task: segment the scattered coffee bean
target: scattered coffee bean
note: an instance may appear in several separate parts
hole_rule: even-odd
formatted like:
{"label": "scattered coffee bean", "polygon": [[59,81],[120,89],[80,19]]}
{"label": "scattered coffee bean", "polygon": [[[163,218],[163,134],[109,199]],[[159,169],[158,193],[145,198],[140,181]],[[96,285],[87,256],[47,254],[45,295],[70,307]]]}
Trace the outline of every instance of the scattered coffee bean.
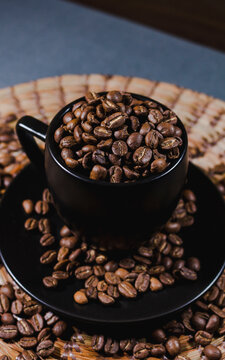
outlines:
{"label": "scattered coffee bean", "polygon": [[23,201],[22,204],[24,210],[26,214],[30,215],[33,211],[34,207],[33,201],[29,199],[27,199]]}

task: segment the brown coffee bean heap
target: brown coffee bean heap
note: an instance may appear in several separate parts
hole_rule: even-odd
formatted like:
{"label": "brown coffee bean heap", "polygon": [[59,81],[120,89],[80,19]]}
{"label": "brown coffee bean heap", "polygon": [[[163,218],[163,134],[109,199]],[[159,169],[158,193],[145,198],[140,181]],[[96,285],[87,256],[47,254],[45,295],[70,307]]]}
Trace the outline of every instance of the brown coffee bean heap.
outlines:
{"label": "brown coffee bean heap", "polygon": [[148,291],[159,291],[168,286],[172,286],[176,281],[183,280],[195,281],[200,268],[200,261],[196,257],[184,258],[184,252],[183,241],[179,234],[182,227],[191,226],[194,222],[194,214],[197,210],[195,194],[190,190],[184,190],[181,198],[171,217],[160,231],[155,233],[151,238],[143,242],[138,248],[125,258],[119,257],[117,261],[113,259],[110,252],[89,241],[78,233],[72,233],[67,226],[63,226],[60,231],[60,239],[57,234],[52,234],[53,227],[48,217],[48,213],[51,208],[51,196],[46,188],[41,199],[34,204],[30,199],[24,200],[22,204],[25,212],[29,217],[25,222],[24,226],[29,231],[33,230],[41,232],[40,245],[45,249],[39,260],[44,266],[48,265],[52,266],[51,273],[43,279],[43,285],[47,288],[56,288],[62,281],[75,276],[76,279],[83,281],[83,287],[74,293],[74,301],[79,304],[86,304],[91,301],[98,301],[107,306],[113,305],[122,298],[132,299]]}
{"label": "brown coffee bean heap", "polygon": [[[16,340],[18,343],[24,350],[17,358],[17,360],[46,358],[52,354],[55,350],[54,343],[54,339],[61,336],[66,331],[67,324],[56,316],[52,312],[48,311],[19,288],[17,286],[13,287],[10,283],[0,286],[0,338],[6,341]],[[2,359],[8,359],[3,357]]]}
{"label": "brown coffee bean heap", "polygon": [[62,117],[62,125],[54,132],[54,138],[60,149],[62,158],[67,166],[94,180],[103,180],[115,183],[135,181],[163,171],[180,156],[180,149],[182,145],[182,131],[178,124],[177,116],[171,110],[165,110],[154,101],[144,101],[133,98],[131,94],[117,91],[109,91],[105,96],[92,92],[87,93],[84,100],[74,104],[71,110]]}
{"label": "brown coffee bean heap", "polygon": [[[187,360],[191,358],[187,355],[182,355],[181,336],[184,335],[189,336],[190,348],[198,348],[198,357],[207,360],[218,360],[222,359],[222,351],[224,355],[224,346],[222,342],[220,346],[216,345],[215,337],[221,336],[225,335],[225,271],[217,282],[203,297],[181,313],[181,315],[177,315],[175,319],[152,331],[148,338],[139,340],[134,338],[121,340],[107,338],[102,335],[96,335],[92,336],[92,349],[106,355],[128,355],[133,359],[164,359]],[[190,263],[196,267],[196,263],[191,260]]]}

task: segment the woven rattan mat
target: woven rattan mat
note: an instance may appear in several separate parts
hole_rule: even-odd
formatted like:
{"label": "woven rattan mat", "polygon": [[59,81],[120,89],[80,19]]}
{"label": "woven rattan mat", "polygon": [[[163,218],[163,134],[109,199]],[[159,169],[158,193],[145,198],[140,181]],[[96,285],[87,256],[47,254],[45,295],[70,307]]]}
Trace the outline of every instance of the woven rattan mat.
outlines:
{"label": "woven rattan mat", "polygon": [[[16,120],[23,115],[28,114],[36,117],[48,123],[56,112],[64,105],[81,96],[88,91],[99,91],[119,89],[148,96],[163,103],[174,110],[184,123],[189,135],[189,152],[191,161],[203,169],[218,186],[224,195],[225,173],[225,102],[203,94],[171,84],[133,77],[99,75],[98,73],[89,75],[68,75],[46,78],[5,88],[0,90],[0,187],[1,196],[10,182],[28,162],[26,157],[18,143],[15,135],[10,134],[11,129],[15,129]],[[76,360],[93,359],[105,359],[91,349],[89,336],[83,333],[84,344],[80,343],[81,352],[73,352]],[[0,355],[9,354],[14,360],[22,349],[15,343],[7,344],[0,340]],[[192,349],[187,336],[181,336],[182,349],[193,360],[200,359],[201,353],[199,349]],[[63,341],[57,339],[54,359],[59,359],[63,352]],[[212,342],[220,346],[224,358],[225,354],[224,337],[220,337]],[[10,279],[2,266],[0,272],[0,285]]]}

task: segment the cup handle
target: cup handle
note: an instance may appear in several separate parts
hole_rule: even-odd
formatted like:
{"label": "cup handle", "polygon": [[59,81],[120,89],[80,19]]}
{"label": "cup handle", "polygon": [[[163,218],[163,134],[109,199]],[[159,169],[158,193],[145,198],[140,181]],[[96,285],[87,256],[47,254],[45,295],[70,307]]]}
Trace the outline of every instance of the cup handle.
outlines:
{"label": "cup handle", "polygon": [[34,136],[41,140],[45,143],[48,125],[33,117],[29,116],[24,116],[17,122],[16,129],[17,134],[20,142],[25,152],[30,160],[34,165],[40,169],[44,167],[44,155],[42,151],[37,144],[34,138]]}

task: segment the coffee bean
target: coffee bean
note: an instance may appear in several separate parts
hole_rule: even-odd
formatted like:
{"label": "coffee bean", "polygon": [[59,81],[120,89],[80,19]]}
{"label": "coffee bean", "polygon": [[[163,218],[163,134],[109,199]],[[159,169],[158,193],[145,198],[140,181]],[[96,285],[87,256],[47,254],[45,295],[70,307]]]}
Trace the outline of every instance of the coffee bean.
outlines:
{"label": "coffee bean", "polygon": [[94,165],[90,173],[90,179],[95,180],[104,180],[106,178],[107,174],[107,169],[104,167],[100,165]]}
{"label": "coffee bean", "polygon": [[58,251],[57,258],[58,261],[62,261],[66,259],[67,259],[68,255],[69,255],[70,249],[67,247],[61,246],[63,247],[60,247]]}
{"label": "coffee bean", "polygon": [[108,355],[112,355],[116,354],[119,350],[119,342],[115,340],[112,340],[112,338],[108,338],[106,341],[104,348],[105,353]]}
{"label": "coffee bean", "polygon": [[211,343],[212,339],[212,334],[209,333],[209,332],[201,330],[200,330],[196,332],[194,338],[196,343],[200,345],[205,346]]}
{"label": "coffee bean", "polygon": [[104,276],[105,276],[105,279],[108,284],[113,285],[117,285],[119,284],[121,280],[120,280],[119,276],[112,272],[106,272]]}
{"label": "coffee bean", "polygon": [[122,340],[120,342],[120,349],[124,352],[129,352],[127,353],[131,352],[136,344],[136,341],[133,337],[132,339],[128,339]]}
{"label": "coffee bean", "polygon": [[131,180],[137,179],[141,176],[140,175],[137,171],[132,170],[128,167],[127,166],[123,166],[123,170],[126,177]]}
{"label": "coffee bean", "polygon": [[37,339],[34,337],[23,337],[19,340],[19,344],[22,348],[27,349],[29,349],[34,348],[37,344]]}
{"label": "coffee bean", "polygon": [[128,127],[127,125],[124,125],[119,128],[119,129],[114,131],[114,137],[118,140],[126,140],[128,137],[129,136]]}
{"label": "coffee bean", "polygon": [[17,327],[14,325],[3,325],[1,326],[0,327],[0,338],[6,340],[10,340],[15,339],[18,333]]}
{"label": "coffee bean", "polygon": [[135,282],[135,287],[139,292],[143,292],[147,291],[147,290],[149,287],[149,282],[150,278],[149,274],[145,273],[140,273],[137,278]]}
{"label": "coffee bean", "polygon": [[95,275],[91,275],[85,282],[85,288],[87,288],[91,286],[93,287],[97,287],[99,281],[97,277]]}
{"label": "coffee bean", "polygon": [[163,117],[162,113],[159,110],[155,109],[151,109],[149,112],[148,119],[151,123],[156,124],[160,122],[161,120],[162,122]]}
{"label": "coffee bean", "polygon": [[74,301],[79,304],[84,304],[88,303],[88,299],[85,292],[80,290],[78,292],[77,290],[74,294]]}
{"label": "coffee bean", "polygon": [[111,130],[106,128],[102,126],[98,126],[96,127],[95,127],[94,131],[94,135],[98,138],[103,139],[107,139],[111,137],[112,136],[112,132]]}
{"label": "coffee bean", "polygon": [[27,199],[23,201],[22,204],[24,210],[26,214],[30,214],[32,213],[34,208],[33,201],[29,199]]}
{"label": "coffee bean", "polygon": [[32,326],[29,322],[24,319],[22,319],[17,322],[17,326],[18,330],[20,333],[21,334],[25,336],[30,336],[34,334],[34,330]]}
{"label": "coffee bean", "polygon": [[58,285],[58,280],[54,278],[51,276],[47,276],[43,278],[43,283],[46,288],[56,288]]}
{"label": "coffee bean", "polygon": [[11,312],[16,315],[22,314],[21,313],[23,309],[23,305],[21,301],[17,299],[18,300],[14,300],[11,305]]}
{"label": "coffee bean", "polygon": [[44,318],[48,326],[52,325],[58,321],[59,320],[58,316],[57,316],[53,313],[50,311],[48,311],[44,316]]}
{"label": "coffee bean", "polygon": [[166,335],[163,329],[159,328],[157,329],[156,329],[151,333],[153,334],[151,334],[153,338],[156,343],[162,343],[166,341]]}
{"label": "coffee bean", "polygon": [[137,292],[135,288],[132,285],[132,284],[125,280],[120,283],[119,282],[118,289],[119,291],[121,295],[122,295],[127,298],[133,298],[137,296]]}
{"label": "coffee bean", "polygon": [[67,271],[57,270],[53,272],[52,275],[53,278],[59,280],[65,280],[69,278],[69,275]]}
{"label": "coffee bean", "polygon": [[134,346],[133,350],[133,354],[135,359],[144,359],[148,357],[150,353],[150,352],[146,344],[147,343],[138,343]]}
{"label": "coffee bean", "polygon": [[102,335],[94,335],[92,338],[91,347],[92,345],[93,350],[98,351],[98,352],[102,350],[104,346],[104,341],[105,343],[104,336]]}
{"label": "coffee bean", "polygon": [[55,348],[53,342],[50,340],[44,340],[37,346],[36,351],[38,356],[47,357],[51,355],[54,352]]}
{"label": "coffee bean", "polygon": [[134,150],[140,147],[141,143],[142,143],[143,137],[140,133],[136,132],[134,132],[128,137],[127,142],[128,146],[133,150]]}
{"label": "coffee bean", "polygon": [[182,195],[187,201],[191,201],[195,202],[196,201],[196,197],[194,193],[192,193],[194,192],[188,189],[185,189],[182,194]]}
{"label": "coffee bean", "polygon": [[79,239],[79,237],[77,236],[67,236],[69,237],[65,237],[61,238],[60,242],[60,246],[65,247],[69,249],[73,249],[76,245]]}
{"label": "coffee bean", "polygon": [[150,290],[153,291],[158,291],[162,289],[163,287],[162,283],[156,278],[155,277],[151,277],[150,280]]}
{"label": "coffee bean", "polygon": [[105,119],[105,124],[106,128],[113,129],[115,129],[121,127],[125,122],[128,117],[126,114],[120,112],[116,112]]}
{"label": "coffee bean", "polygon": [[214,315],[211,315],[207,323],[205,328],[206,330],[207,331],[211,333],[211,332],[215,332],[219,327],[220,323],[220,320],[218,315],[212,314]]}
{"label": "coffee bean", "polygon": [[45,252],[40,258],[40,262],[43,264],[49,264],[56,260],[57,256],[57,252],[54,250],[49,250]]}
{"label": "coffee bean", "polygon": [[75,271],[75,275],[77,279],[85,279],[89,278],[92,274],[93,273],[93,269],[89,266],[80,266],[82,267],[78,267]]}
{"label": "coffee bean", "polygon": [[183,278],[188,280],[195,281],[197,279],[197,275],[196,272],[186,267],[182,267],[179,272],[182,278],[183,276]]}
{"label": "coffee bean", "polygon": [[169,355],[173,357],[177,355],[180,351],[180,346],[179,339],[177,337],[173,336],[171,336],[166,342],[165,347],[166,345],[166,350],[168,351]]}
{"label": "coffee bean", "polygon": [[8,311],[10,307],[10,303],[8,297],[4,294],[0,294],[0,313],[4,313],[8,312]]}
{"label": "coffee bean", "polygon": [[159,278],[161,283],[166,286],[170,286],[174,284],[175,280],[171,274],[166,272],[161,274],[160,273]]}
{"label": "coffee bean", "polygon": [[118,263],[113,260],[112,260],[108,262],[104,265],[105,271],[111,272],[115,272],[118,268]]}
{"label": "coffee bean", "polygon": [[77,142],[76,141],[74,137],[69,135],[70,136],[66,136],[62,138],[59,144],[59,145],[61,149],[66,148],[71,148],[76,145]]}
{"label": "coffee bean", "polygon": [[13,325],[15,322],[15,320],[12,314],[10,313],[3,313],[1,316],[1,321],[3,325]]}
{"label": "coffee bean", "polygon": [[86,293],[87,297],[91,299],[97,299],[98,295],[98,293],[96,287],[90,286],[88,288],[87,286]]}
{"label": "coffee bean", "polygon": [[145,144],[152,149],[156,149],[158,147],[159,141],[159,135],[158,131],[154,130],[151,130],[146,134],[145,139]]}
{"label": "coffee bean", "polygon": [[98,291],[98,298],[103,305],[111,305],[115,303],[115,301],[113,297],[108,295],[105,293],[100,291],[99,293]]}
{"label": "coffee bean", "polygon": [[209,304],[208,307],[208,308],[213,311],[211,312],[215,312],[213,313],[217,315],[221,318],[224,319],[225,317],[225,310],[222,309],[222,311],[220,308],[213,304]]}
{"label": "coffee bean", "polygon": [[65,331],[67,327],[67,325],[65,321],[59,320],[61,321],[56,322],[53,327],[52,330],[53,334],[57,337],[60,337]]}
{"label": "coffee bean", "polygon": [[26,230],[33,230],[37,228],[38,224],[37,220],[33,218],[29,218],[25,221],[24,226]]}
{"label": "coffee bean", "polygon": [[55,240],[55,238],[52,234],[48,233],[44,234],[40,239],[40,243],[43,247],[50,246],[53,244],[54,244]]}
{"label": "coffee bean", "polygon": [[107,291],[108,287],[107,283],[103,280],[102,280],[98,282],[97,286],[97,290],[101,292],[103,292]]}
{"label": "coffee bean", "polygon": [[48,213],[49,209],[48,203],[44,201],[40,200],[35,204],[35,210],[37,214],[46,215]]}
{"label": "coffee bean", "polygon": [[4,294],[5,295],[10,299],[12,300],[14,297],[14,291],[12,285],[9,283],[5,284],[0,287],[0,294]]}
{"label": "coffee bean", "polygon": [[114,155],[122,157],[126,155],[128,151],[128,148],[126,143],[122,140],[118,140],[114,142],[112,146],[112,151]]}
{"label": "coffee bean", "polygon": [[79,257],[81,253],[81,249],[79,248],[77,249],[72,251],[72,252],[69,256],[69,260],[72,261],[74,261]]}
{"label": "coffee bean", "polygon": [[49,219],[45,218],[41,218],[38,223],[38,228],[40,232],[44,234],[52,232],[51,231],[50,223]]}
{"label": "coffee bean", "polygon": [[160,173],[165,170],[168,165],[168,164],[165,159],[161,158],[157,158],[159,159],[156,159],[152,161],[150,169],[152,173]]}
{"label": "coffee bean", "polygon": [[118,290],[117,286],[109,285],[107,289],[107,294],[112,297],[117,299],[117,297],[118,299],[120,295]]}
{"label": "coffee bean", "polygon": [[134,163],[141,166],[145,166],[148,165],[152,156],[152,150],[149,148],[144,146],[142,147],[138,147],[140,148],[136,149],[133,155],[133,159]]}
{"label": "coffee bean", "polygon": [[117,166],[113,166],[109,168],[110,182],[113,183],[120,183],[122,178],[123,172],[121,168],[122,167]]}
{"label": "coffee bean", "polygon": [[121,260],[120,259],[119,266],[126,269],[133,269],[135,265],[135,261],[133,259],[129,258],[125,258]]}
{"label": "coffee bean", "polygon": [[115,272],[116,275],[120,277],[120,278],[124,280],[126,277],[126,276],[130,274],[126,269],[122,268],[118,268]]}
{"label": "coffee bean", "polygon": [[187,259],[187,267],[192,270],[196,272],[198,272],[200,269],[200,263],[199,259],[194,257],[191,257]]}
{"label": "coffee bean", "polygon": [[157,358],[165,355],[166,351],[165,346],[162,344],[155,344],[155,346],[154,344],[150,350],[151,357],[152,356],[157,357]]}
{"label": "coffee bean", "polygon": [[209,345],[207,345],[204,349],[203,351],[204,355],[208,358],[206,359],[213,360],[217,360],[221,359],[222,354],[218,347],[215,346],[211,344]]}

